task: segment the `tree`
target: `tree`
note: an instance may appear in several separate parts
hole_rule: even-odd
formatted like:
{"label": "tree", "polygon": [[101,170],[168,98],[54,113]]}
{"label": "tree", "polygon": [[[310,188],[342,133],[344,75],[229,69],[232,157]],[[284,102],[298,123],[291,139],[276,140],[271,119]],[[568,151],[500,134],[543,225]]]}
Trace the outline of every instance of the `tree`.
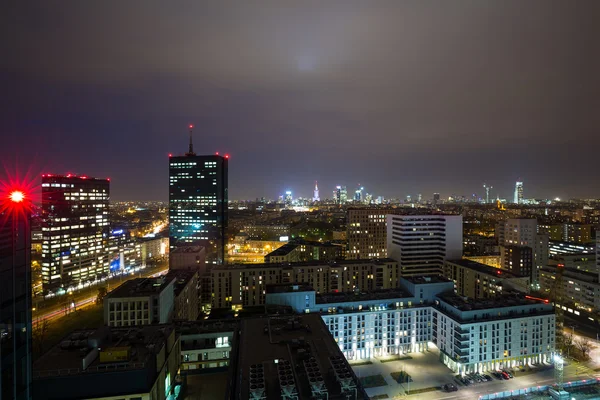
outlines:
{"label": "tree", "polygon": [[589,356],[589,352],[591,351],[592,347],[592,342],[586,337],[580,337],[575,343],[576,348],[580,351],[583,359],[586,360]]}
{"label": "tree", "polygon": [[103,286],[98,288],[98,292],[96,302],[97,304],[101,304],[104,298],[107,294],[107,288]]}
{"label": "tree", "polygon": [[39,355],[43,354],[44,348],[44,340],[48,333],[50,325],[49,320],[45,319],[36,323],[33,327],[32,334],[32,338],[33,344],[35,347],[35,351],[36,349]]}

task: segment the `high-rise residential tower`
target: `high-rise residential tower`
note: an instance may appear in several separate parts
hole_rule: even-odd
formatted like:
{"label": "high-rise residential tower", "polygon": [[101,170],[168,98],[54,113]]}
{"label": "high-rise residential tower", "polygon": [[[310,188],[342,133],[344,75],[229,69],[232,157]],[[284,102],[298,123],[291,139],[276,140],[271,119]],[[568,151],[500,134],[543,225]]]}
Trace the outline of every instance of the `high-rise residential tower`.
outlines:
{"label": "high-rise residential tower", "polygon": [[387,215],[387,251],[388,257],[392,258],[400,263],[401,276],[441,274],[445,261],[462,259],[463,238],[462,215]]}
{"label": "high-rise residential tower", "polygon": [[31,317],[31,267],[30,256],[31,252],[29,203],[26,193],[19,191],[12,191],[6,198],[0,199],[0,258],[0,369],[1,373],[0,384],[0,398],[7,399],[27,400],[31,399],[30,387],[31,383],[31,334],[32,330]]}
{"label": "high-rise residential tower", "polygon": [[109,263],[107,252],[109,229],[108,215],[109,207],[110,183],[108,179],[98,179],[85,176],[70,175],[42,175],[42,282],[44,291],[66,290],[108,276],[109,270]]}
{"label": "high-rise residential tower", "polygon": [[515,186],[514,197],[514,203],[517,204],[521,204],[523,201],[523,182],[521,181],[517,181]]}
{"label": "high-rise residential tower", "polygon": [[190,127],[190,146],[188,152],[182,156],[171,156],[169,160],[169,226],[170,248],[176,247],[180,245],[189,245],[193,243],[204,245],[207,249],[207,262],[211,264],[221,264],[225,262],[226,242],[226,232],[228,221],[228,155],[195,155],[191,139],[191,125]]}

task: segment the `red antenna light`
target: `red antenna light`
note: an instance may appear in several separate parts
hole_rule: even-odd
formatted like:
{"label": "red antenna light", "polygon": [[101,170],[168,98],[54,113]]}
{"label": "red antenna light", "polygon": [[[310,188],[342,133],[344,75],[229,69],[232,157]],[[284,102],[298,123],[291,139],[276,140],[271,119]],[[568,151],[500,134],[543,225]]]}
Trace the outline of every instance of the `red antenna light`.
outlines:
{"label": "red antenna light", "polygon": [[217,150],[216,155],[219,155],[219,152]]}
{"label": "red antenna light", "polygon": [[109,180],[110,182],[110,178],[106,178],[108,182]]}
{"label": "red antenna light", "polygon": [[168,156],[171,157],[172,157],[172,153],[169,153]]}
{"label": "red antenna light", "polygon": [[193,127],[193,124],[190,124],[189,127],[189,129],[193,129],[194,125]]}
{"label": "red antenna light", "polygon": [[226,159],[229,159],[229,155],[227,153],[225,156]]}
{"label": "red antenna light", "polygon": [[16,190],[12,192],[11,192],[9,196],[10,200],[15,203],[20,203],[24,201],[25,199],[25,195],[22,191]]}
{"label": "red antenna light", "polygon": [[87,179],[87,176],[82,176],[79,178],[83,179]]}

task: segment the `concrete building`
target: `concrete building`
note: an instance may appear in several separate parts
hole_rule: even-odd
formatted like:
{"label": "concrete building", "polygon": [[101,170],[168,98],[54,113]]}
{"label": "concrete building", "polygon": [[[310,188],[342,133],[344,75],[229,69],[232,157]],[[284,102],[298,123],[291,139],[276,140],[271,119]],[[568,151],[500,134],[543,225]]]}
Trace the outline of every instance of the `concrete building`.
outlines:
{"label": "concrete building", "polygon": [[282,265],[274,264],[258,264],[217,267],[211,271],[213,300],[212,308],[240,308],[265,304],[266,286],[270,284],[302,282],[307,282],[319,293],[365,291],[369,291],[394,288],[398,286],[399,278],[399,264],[390,258],[380,260],[348,260],[330,263],[311,262],[286,264]]}
{"label": "concrete building", "polygon": [[553,306],[545,301],[517,294],[505,295],[492,299],[466,299],[453,293],[453,282],[437,276],[400,278],[400,287],[392,290],[367,293],[318,295],[307,285],[292,285],[287,289],[275,286],[267,288],[267,304],[290,305],[296,312],[319,313],[347,360],[358,360],[395,354],[401,354],[426,350],[431,341],[440,349],[440,360],[455,372],[463,374],[549,361],[554,352],[555,320]]}
{"label": "concrete building", "polygon": [[386,215],[391,214],[406,212],[405,210],[398,208],[348,208],[347,213],[347,230],[348,250],[346,255],[346,259],[356,259],[383,258],[388,257],[387,244],[387,224]]}
{"label": "concrete building", "polygon": [[146,265],[149,261],[163,258],[169,256],[169,241],[168,237],[157,237],[153,238],[144,238],[140,241],[142,265]]}
{"label": "concrete building", "polygon": [[107,255],[107,242],[109,233],[108,212],[110,189],[110,182],[106,179],[98,179],[85,176],[76,176],[42,175],[42,282],[44,291],[53,292],[72,289],[108,276],[109,272],[109,261]]}
{"label": "concrete building", "polygon": [[530,277],[517,275],[509,271],[496,268],[473,261],[463,259],[461,260],[450,260],[445,263],[443,275],[455,283],[455,290],[458,295],[476,299],[485,298],[492,298],[508,291],[516,291],[528,293],[530,289]]}
{"label": "concrete building", "polygon": [[[566,312],[580,316],[582,312],[589,313],[597,313],[600,309],[600,285],[598,272],[588,272],[567,267],[563,267],[562,264],[554,263],[541,269],[540,274],[540,283],[542,291],[550,296],[555,296],[558,289],[562,291],[563,304],[557,303],[557,307],[561,307]],[[562,282],[561,288],[557,286]],[[563,276],[559,279],[559,274]]]}
{"label": "concrete building", "polygon": [[170,270],[165,277],[166,282],[174,280],[173,290],[174,292],[174,306],[172,319],[176,321],[193,321],[197,320],[199,313],[199,295],[198,288],[199,286],[198,271],[190,269],[191,270]]}
{"label": "concrete building", "polygon": [[[512,271],[520,275],[524,275],[522,271],[529,270],[532,286],[539,289],[539,269],[548,264],[549,250],[549,240],[547,234],[538,234],[537,219],[516,218],[512,218],[498,225],[496,233],[499,239],[501,260],[502,268]],[[531,263],[529,263],[529,252],[526,248],[531,249]]]}
{"label": "concrete building", "polygon": [[177,324],[177,330],[180,334],[181,350],[181,371],[191,371],[202,369],[220,368],[229,366],[230,355],[234,341],[234,337],[239,329],[239,320],[219,320],[217,321],[206,321],[191,323]]}
{"label": "concrete building", "polygon": [[290,225],[286,224],[247,224],[242,227],[241,231],[245,233],[250,237],[248,238],[254,240],[273,241],[279,241],[283,237],[290,237]]}
{"label": "concrete building", "polygon": [[108,293],[104,299],[104,322],[106,326],[117,327],[156,324],[162,324],[170,322],[173,316],[174,304],[174,287],[176,279],[172,278],[168,280],[164,277],[158,278],[139,278],[126,281],[116,289]]}
{"label": "concrete building", "polygon": [[165,400],[173,393],[181,356],[179,340],[172,326],[161,325],[130,328],[102,327],[95,330],[74,331],[61,342],[34,363],[33,399],[76,400],[80,399],[101,400],[114,399],[137,400]]}
{"label": "concrete building", "polygon": [[596,244],[578,244],[570,243],[559,241],[549,241],[549,255],[553,256],[561,254],[596,254]]}
{"label": "concrete building", "polygon": [[315,261],[332,262],[338,260],[342,260],[346,250],[343,246],[327,242],[323,243],[321,242],[298,239],[285,244],[269,253],[264,258],[265,263],[281,263],[302,262]]}
{"label": "concrete building", "polygon": [[186,270],[190,268],[196,269],[199,273],[201,275],[207,272],[206,263],[206,251],[204,247],[200,246],[180,246],[170,250],[169,256],[169,269],[175,270],[180,269]]}
{"label": "concrete building", "polygon": [[356,400],[369,398],[340,350],[339,346],[329,334],[328,329],[319,315],[315,314],[245,319],[241,321],[241,336],[237,351],[233,351],[229,373],[227,398],[232,400],[265,399],[351,399]]}
{"label": "concrete building", "polygon": [[399,262],[402,276],[413,276],[418,275],[441,274],[445,260],[462,258],[463,238],[462,215],[423,215],[417,216],[395,215],[387,215],[387,226],[388,232],[387,239],[388,255]]}

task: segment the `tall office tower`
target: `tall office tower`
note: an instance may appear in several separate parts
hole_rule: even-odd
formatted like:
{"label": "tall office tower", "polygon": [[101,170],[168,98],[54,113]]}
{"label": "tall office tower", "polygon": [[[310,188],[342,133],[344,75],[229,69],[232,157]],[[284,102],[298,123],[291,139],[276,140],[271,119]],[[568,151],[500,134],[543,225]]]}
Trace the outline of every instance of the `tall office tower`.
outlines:
{"label": "tall office tower", "polygon": [[457,260],[462,258],[463,244],[462,215],[387,215],[387,238],[388,256],[400,263],[401,276],[416,276],[436,274],[442,274],[445,260]]}
{"label": "tall office tower", "polygon": [[284,199],[285,204],[287,207],[291,207],[293,201],[292,192],[288,190],[288,191],[285,192],[285,201]]}
{"label": "tall office tower", "polygon": [[489,198],[490,191],[493,187],[488,185],[484,183],[483,186],[485,190],[486,195],[485,202],[487,204],[491,203],[490,202],[490,196]]}
{"label": "tall office tower", "polygon": [[317,181],[315,181],[315,187],[314,192],[313,201],[318,202],[316,201],[320,201],[318,185],[317,186]]}
{"label": "tall office tower", "polygon": [[44,291],[66,290],[108,276],[109,270],[109,262],[107,252],[109,229],[108,213],[109,207],[110,183],[108,179],[98,179],[85,176],[65,175],[42,175],[42,282]]}
{"label": "tall office tower", "polygon": [[523,201],[523,182],[521,181],[517,181],[515,186],[514,197],[514,203],[517,204],[521,204]]}
{"label": "tall office tower", "polygon": [[418,203],[421,204],[422,202],[422,194],[419,193],[417,197],[418,199]]}
{"label": "tall office tower", "polygon": [[438,205],[440,201],[440,194],[438,193],[434,193],[433,196],[433,202],[432,202],[434,206]]}
{"label": "tall office tower", "polygon": [[334,192],[334,198],[337,204],[345,204],[347,201],[347,191],[346,186],[336,186],[336,190]]}
{"label": "tall office tower", "polygon": [[13,191],[7,197],[0,200],[0,331],[0,399],[31,399],[30,387],[31,383],[31,333],[32,329],[31,316],[31,271],[30,267],[31,241],[29,206],[31,203],[24,192]]}
{"label": "tall office tower", "polygon": [[169,235],[171,248],[193,244],[203,245],[207,249],[206,256],[208,264],[221,264],[225,262],[226,246],[226,231],[228,223],[228,164],[229,156],[211,155],[196,155],[193,150],[190,125],[190,143],[188,152],[182,156],[170,156],[169,163]]}
{"label": "tall office tower", "polygon": [[347,213],[347,231],[348,249],[346,255],[346,259],[368,259],[385,258],[388,256],[387,247],[387,240],[386,215],[396,213],[407,212],[402,208],[348,208]]}
{"label": "tall office tower", "polygon": [[[514,218],[516,219],[509,219],[498,225],[496,234],[499,240],[502,268],[520,273],[530,271],[530,278],[533,286],[539,284],[539,272],[540,268],[547,266],[549,255],[549,243],[547,234],[538,234],[537,219]],[[526,266],[527,254],[527,250],[518,250],[519,246],[531,249],[531,266]],[[524,261],[519,261],[519,265],[515,264],[517,259]]]}
{"label": "tall office tower", "polygon": [[359,187],[355,192],[354,197],[354,201],[358,203],[362,203],[363,201],[363,193],[364,187]]}

